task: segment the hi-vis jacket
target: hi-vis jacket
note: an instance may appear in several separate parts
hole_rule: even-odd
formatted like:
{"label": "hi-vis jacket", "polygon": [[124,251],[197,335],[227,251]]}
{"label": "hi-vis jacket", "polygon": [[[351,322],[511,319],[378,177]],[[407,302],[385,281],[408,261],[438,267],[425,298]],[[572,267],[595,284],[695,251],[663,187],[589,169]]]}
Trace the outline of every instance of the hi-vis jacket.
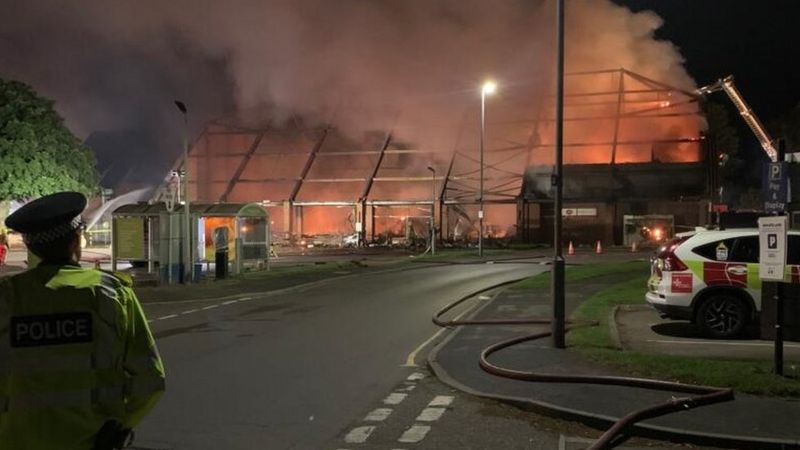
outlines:
{"label": "hi-vis jacket", "polygon": [[0,282],[0,450],[90,450],[95,436],[106,421],[116,420],[126,428],[133,428],[155,405],[164,389],[164,369],[140,304],[127,280],[96,270],[72,266],[42,265]]}

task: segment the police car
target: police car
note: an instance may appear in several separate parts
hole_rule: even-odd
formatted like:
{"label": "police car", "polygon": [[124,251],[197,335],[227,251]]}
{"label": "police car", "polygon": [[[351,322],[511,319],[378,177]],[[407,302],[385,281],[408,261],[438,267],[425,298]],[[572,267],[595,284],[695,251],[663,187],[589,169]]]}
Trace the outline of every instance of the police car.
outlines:
{"label": "police car", "polygon": [[[651,271],[646,299],[663,317],[678,320],[691,320],[709,337],[728,338],[742,334],[749,324],[756,323],[761,307],[761,282],[759,278],[759,241],[758,228],[746,229],[704,230],[680,235],[659,248],[651,261]],[[800,232],[789,230],[788,239],[786,281],[800,282]]]}

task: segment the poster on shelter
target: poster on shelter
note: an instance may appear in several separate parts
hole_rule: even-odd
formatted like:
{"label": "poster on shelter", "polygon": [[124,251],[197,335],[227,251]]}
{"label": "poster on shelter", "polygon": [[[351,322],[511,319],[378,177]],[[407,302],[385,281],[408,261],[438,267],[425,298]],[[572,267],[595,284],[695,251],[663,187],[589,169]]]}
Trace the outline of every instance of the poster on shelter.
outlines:
{"label": "poster on shelter", "polygon": [[116,249],[116,256],[118,259],[139,260],[145,260],[145,241],[144,232],[145,230],[143,218],[115,218],[114,242]]}

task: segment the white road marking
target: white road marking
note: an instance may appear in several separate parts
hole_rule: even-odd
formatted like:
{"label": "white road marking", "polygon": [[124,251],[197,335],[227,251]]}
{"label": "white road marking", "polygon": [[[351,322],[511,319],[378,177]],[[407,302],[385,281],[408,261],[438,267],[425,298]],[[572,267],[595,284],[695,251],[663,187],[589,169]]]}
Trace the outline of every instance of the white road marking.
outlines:
{"label": "white road marking", "polygon": [[390,408],[377,408],[369,413],[364,419],[364,421],[383,421],[387,419],[393,410]]}
{"label": "white road marking", "polygon": [[374,426],[361,426],[353,429],[346,435],[344,439],[346,443],[364,443],[376,427]]}
{"label": "white road marking", "polygon": [[436,396],[427,406],[434,407],[444,407],[448,406],[453,402],[454,398],[453,396]]}
{"label": "white road marking", "polygon": [[426,377],[425,376],[423,373],[417,372],[415,372],[410,375],[407,378],[408,381],[417,381],[422,379]]}
{"label": "white road marking", "polygon": [[180,315],[186,315],[191,314],[197,312],[201,310],[208,310],[220,307],[220,306],[233,304],[241,301],[245,301],[252,300],[252,297],[243,297],[245,298],[230,300],[226,301],[219,304],[214,304],[210,305],[197,309],[191,309],[184,311],[179,314],[172,314],[156,318],[148,321],[148,324],[158,320],[164,320],[174,318]]}
{"label": "white road marking", "polygon": [[408,392],[412,391],[415,389],[416,385],[410,384],[406,386],[405,385],[402,389],[401,387],[400,390]]}
{"label": "white road marking", "polygon": [[481,295],[477,298],[480,300],[489,300],[493,297],[486,295]]}
{"label": "white road marking", "polygon": [[[705,341],[695,341],[673,340],[646,340],[649,342],[668,344],[704,345],[716,345],[739,346],[769,347],[773,347],[774,343],[759,343],[737,342],[727,342]],[[783,343],[785,347],[800,348],[800,344]]]}
{"label": "white road marking", "polygon": [[398,440],[398,442],[409,443],[416,443],[422,440],[430,430],[431,427],[426,425],[414,425],[403,433],[403,434]]}
{"label": "white road marking", "polygon": [[[410,353],[407,357],[406,363],[402,367],[418,367],[415,362],[416,356],[420,351],[437,338],[448,329],[446,328],[442,328],[433,335],[428,339],[421,344]],[[464,311],[453,319],[453,321],[457,321],[463,317],[466,313],[472,310],[471,308]]]}
{"label": "white road marking", "polygon": [[407,393],[392,393],[383,400],[384,405],[385,404],[392,405],[396,405],[400,403],[407,397]]}
{"label": "white road marking", "polygon": [[436,407],[432,408],[425,408],[419,415],[415,420],[422,422],[432,422],[440,419],[446,410],[446,408],[441,408]]}

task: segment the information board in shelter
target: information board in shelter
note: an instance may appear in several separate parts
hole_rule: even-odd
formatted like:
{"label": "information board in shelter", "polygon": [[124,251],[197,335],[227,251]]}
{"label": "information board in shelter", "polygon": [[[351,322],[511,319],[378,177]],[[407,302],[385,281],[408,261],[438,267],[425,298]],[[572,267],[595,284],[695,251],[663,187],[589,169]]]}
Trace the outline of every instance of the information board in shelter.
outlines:
{"label": "information board in shelter", "polygon": [[118,259],[139,260],[145,260],[145,235],[144,218],[133,217],[131,218],[115,218],[114,243],[116,247],[116,256]]}

